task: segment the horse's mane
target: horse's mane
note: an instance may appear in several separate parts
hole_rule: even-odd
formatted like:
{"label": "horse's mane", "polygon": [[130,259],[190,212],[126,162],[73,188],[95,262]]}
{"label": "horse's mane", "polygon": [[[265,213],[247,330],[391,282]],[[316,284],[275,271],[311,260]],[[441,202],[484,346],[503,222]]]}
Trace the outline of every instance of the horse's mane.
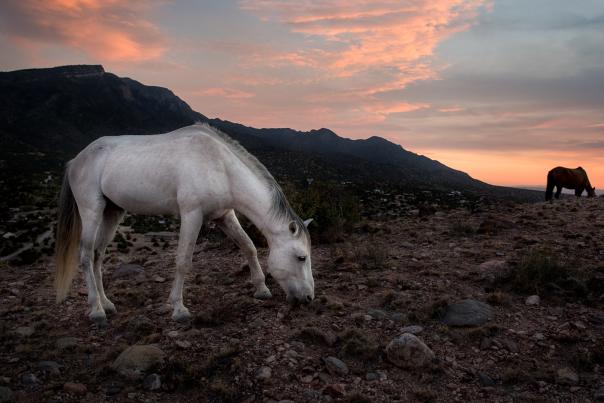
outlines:
{"label": "horse's mane", "polygon": [[281,187],[268,170],[256,157],[251,154],[238,142],[225,133],[206,123],[196,123],[195,125],[204,130],[204,133],[212,135],[216,139],[227,146],[243,163],[265,183],[272,193],[272,199],[271,212],[275,218],[279,218],[296,221],[306,234],[308,234],[307,228],[298,215],[294,212],[285,195]]}

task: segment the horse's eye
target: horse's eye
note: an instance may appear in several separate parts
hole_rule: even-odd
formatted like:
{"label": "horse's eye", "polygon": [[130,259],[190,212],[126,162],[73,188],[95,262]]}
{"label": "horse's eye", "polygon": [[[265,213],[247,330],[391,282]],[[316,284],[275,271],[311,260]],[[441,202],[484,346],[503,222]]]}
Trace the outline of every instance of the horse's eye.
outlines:
{"label": "horse's eye", "polygon": [[297,259],[302,262],[304,262],[306,260],[306,256],[297,256]]}

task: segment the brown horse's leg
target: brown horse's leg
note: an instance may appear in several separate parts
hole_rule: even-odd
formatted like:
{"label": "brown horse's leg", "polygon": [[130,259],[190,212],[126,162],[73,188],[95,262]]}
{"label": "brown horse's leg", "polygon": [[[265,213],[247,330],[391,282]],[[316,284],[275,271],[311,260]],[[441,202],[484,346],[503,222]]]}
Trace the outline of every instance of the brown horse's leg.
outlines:
{"label": "brown horse's leg", "polygon": [[547,176],[547,180],[545,198],[546,201],[552,201],[553,194],[553,190],[555,185],[553,174],[550,170]]}
{"label": "brown horse's leg", "polygon": [[584,189],[582,188],[577,188],[575,191],[575,196],[577,197],[581,197],[582,194]]}
{"label": "brown horse's leg", "polygon": [[557,199],[559,199],[562,189],[562,186],[556,186],[556,190],[555,197]]}

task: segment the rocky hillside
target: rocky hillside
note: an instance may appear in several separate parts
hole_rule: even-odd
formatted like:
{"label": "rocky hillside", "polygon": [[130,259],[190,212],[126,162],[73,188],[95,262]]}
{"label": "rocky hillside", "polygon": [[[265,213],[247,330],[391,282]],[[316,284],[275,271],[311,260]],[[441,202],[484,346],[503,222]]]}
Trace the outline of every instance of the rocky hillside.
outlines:
{"label": "rocky hillside", "polygon": [[[479,208],[438,211],[431,215],[359,224],[344,242],[313,247],[313,267],[316,284],[316,300],[295,310],[286,306],[283,293],[271,278],[267,282],[275,297],[267,301],[254,300],[239,250],[213,230],[205,231],[195,250],[193,270],[186,279],[185,301],[195,318],[188,324],[174,323],[165,304],[171,284],[175,233],[140,234],[123,225],[106,258],[105,290],[119,310],[102,329],[88,323],[84,281],[78,278],[70,298],[63,305],[55,306],[51,283],[52,261],[42,261],[28,268],[3,266],[0,287],[0,401],[128,401],[187,402],[210,401],[265,402],[290,401],[300,402],[485,401],[602,401],[604,390],[604,197],[534,204],[505,203]],[[268,250],[260,248],[259,255],[264,266]]]}

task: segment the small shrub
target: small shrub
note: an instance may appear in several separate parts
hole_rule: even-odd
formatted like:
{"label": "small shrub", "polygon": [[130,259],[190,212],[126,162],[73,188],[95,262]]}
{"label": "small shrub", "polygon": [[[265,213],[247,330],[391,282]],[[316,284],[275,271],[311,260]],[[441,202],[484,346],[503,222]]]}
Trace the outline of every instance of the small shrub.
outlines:
{"label": "small shrub", "polygon": [[339,337],[342,342],[340,351],[343,356],[364,361],[369,361],[377,359],[379,355],[379,346],[358,330],[354,329],[350,329],[341,333]]}
{"label": "small shrub", "polygon": [[548,283],[556,283],[567,278],[569,274],[569,270],[565,266],[560,263],[557,256],[552,253],[549,249],[533,249],[526,255],[522,257],[517,265],[512,269],[511,276],[511,282],[513,287],[517,290],[525,292],[539,292],[543,290]]}
{"label": "small shrub", "polygon": [[509,305],[511,301],[510,295],[504,292],[499,291],[495,291],[495,292],[490,293],[487,295],[486,300],[489,304],[496,305]]}
{"label": "small shrub", "polygon": [[476,234],[476,229],[470,224],[462,220],[458,220],[453,222],[450,226],[450,233],[455,236],[459,236],[461,237],[466,236],[470,236]]}
{"label": "small shrub", "polygon": [[413,392],[414,397],[420,402],[433,402],[437,400],[438,396],[438,395],[434,390],[427,388],[417,387],[419,388],[414,389]]}
{"label": "small shrub", "polygon": [[368,242],[361,246],[351,249],[353,260],[366,270],[373,270],[386,268],[389,257],[389,253],[386,247],[372,239],[371,238]]}

